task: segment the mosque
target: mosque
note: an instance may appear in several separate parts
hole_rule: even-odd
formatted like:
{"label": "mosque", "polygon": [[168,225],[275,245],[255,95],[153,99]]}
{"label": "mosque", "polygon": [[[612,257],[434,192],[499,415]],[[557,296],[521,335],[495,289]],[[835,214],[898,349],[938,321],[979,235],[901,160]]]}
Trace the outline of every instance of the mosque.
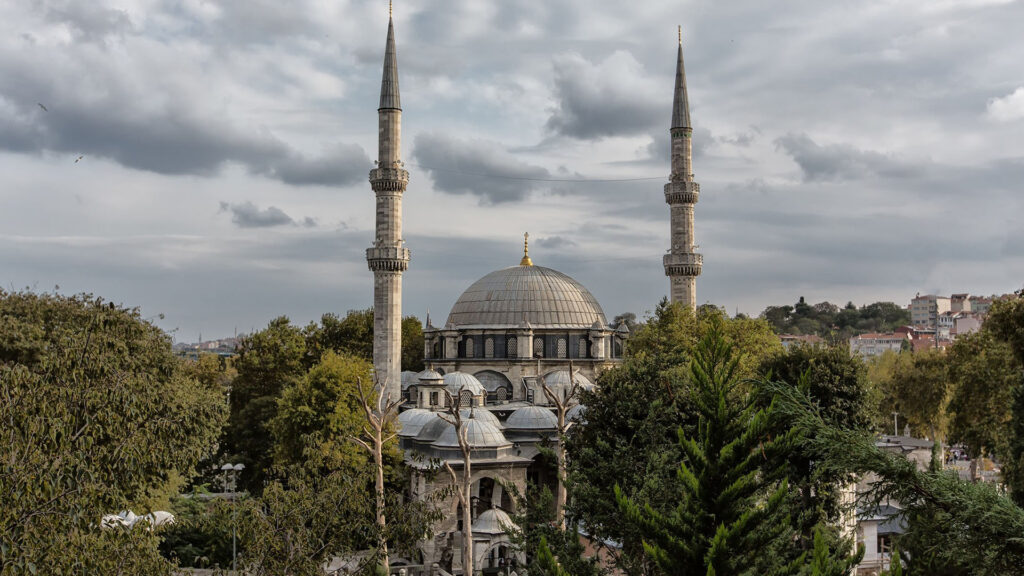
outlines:
{"label": "mosque", "polygon": [[[391,397],[405,399],[399,418],[399,443],[413,472],[410,498],[422,499],[450,488],[449,477],[432,472],[442,460],[460,474],[464,463],[455,427],[440,415],[447,409],[446,390],[460,407],[466,436],[471,446],[472,542],[463,541],[462,510],[454,495],[441,500],[445,517],[434,526],[434,537],[420,544],[421,558],[410,559],[409,574],[419,573],[413,568],[436,566],[452,574],[463,574],[462,550],[470,546],[476,572],[489,573],[524,561],[508,540],[516,504],[509,487],[525,495],[528,484],[555,486],[558,478],[544,450],[559,443],[558,421],[544,388],[555,397],[575,402],[570,393],[574,385],[591,389],[601,373],[621,363],[629,332],[625,324],[610,325],[600,304],[585,287],[564,273],[532,263],[526,236],[523,256],[518,265],[490,272],[469,286],[456,301],[442,327],[433,326],[429,318],[424,330],[426,370],[420,373],[400,372],[402,279],[411,257],[402,235],[402,198],[410,178],[401,159],[401,110],[393,19],[389,18],[379,108],[379,155],[369,179],[376,196],[376,233],[373,245],[367,249],[367,263],[374,276],[374,369],[379,382]],[[672,145],[671,173],[664,189],[671,216],[671,245],[663,260],[671,300],[695,307],[696,278],[702,269],[702,255],[694,251],[693,214],[700,190],[691,172],[692,137],[680,35],[670,133]],[[576,403],[565,415],[570,426],[584,421],[586,407]]]}

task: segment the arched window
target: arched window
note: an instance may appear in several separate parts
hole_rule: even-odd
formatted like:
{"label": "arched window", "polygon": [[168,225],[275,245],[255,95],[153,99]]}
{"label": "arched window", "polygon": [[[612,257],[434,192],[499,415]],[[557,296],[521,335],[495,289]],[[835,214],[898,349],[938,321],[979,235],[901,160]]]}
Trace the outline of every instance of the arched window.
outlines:
{"label": "arched window", "polygon": [[441,356],[440,351],[441,347],[440,346],[440,342],[436,341],[435,341],[433,345],[433,358],[440,358]]}
{"label": "arched window", "polygon": [[535,357],[544,357],[544,343],[542,338],[538,337],[533,339],[533,352]]}
{"label": "arched window", "polygon": [[474,346],[474,341],[470,338],[465,341],[465,358],[474,358],[475,356],[474,351],[475,353]]}
{"label": "arched window", "polygon": [[587,358],[588,356],[587,340],[584,338],[580,338],[578,345],[578,358]]}
{"label": "arched window", "polygon": [[567,354],[567,343],[565,338],[559,338],[557,341],[557,358],[566,358]]}
{"label": "arched window", "polygon": [[485,358],[494,358],[494,342],[493,338],[488,337],[485,341]]}
{"label": "arched window", "polygon": [[511,337],[507,339],[506,350],[506,357],[510,358],[514,358],[518,357],[518,342],[516,337]]}
{"label": "arched window", "polygon": [[459,395],[459,399],[458,401],[460,407],[467,407],[472,405],[473,401],[473,397],[472,393],[468,390],[462,390]]}
{"label": "arched window", "polygon": [[503,403],[507,401],[509,396],[507,387],[502,386],[497,389],[496,394],[496,401],[499,403]]}
{"label": "arched window", "polygon": [[417,402],[418,399],[417,394],[417,385],[410,385],[407,390],[406,397],[407,400],[413,402]]}

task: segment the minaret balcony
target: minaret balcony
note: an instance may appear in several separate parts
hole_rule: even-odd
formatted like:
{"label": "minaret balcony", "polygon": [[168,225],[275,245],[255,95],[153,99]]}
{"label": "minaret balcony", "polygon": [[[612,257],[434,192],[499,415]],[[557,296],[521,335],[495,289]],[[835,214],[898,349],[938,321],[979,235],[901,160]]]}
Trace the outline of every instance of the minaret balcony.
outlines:
{"label": "minaret balcony", "polygon": [[663,262],[666,276],[699,276],[702,270],[703,258],[701,253],[670,253],[664,255]]}
{"label": "minaret balcony", "polygon": [[397,191],[401,192],[405,190],[407,184],[409,179],[409,171],[399,168],[374,168],[369,173],[369,179],[372,189],[376,192],[387,191],[392,192]]}
{"label": "minaret balcony", "polygon": [[410,257],[410,252],[407,248],[401,247],[371,247],[366,250],[366,255],[368,266],[371,271],[382,271],[403,272],[407,270]]}
{"label": "minaret balcony", "polygon": [[689,181],[674,181],[667,183],[664,187],[666,202],[671,205],[680,204],[693,204],[697,203],[700,191],[700,186],[697,182]]}

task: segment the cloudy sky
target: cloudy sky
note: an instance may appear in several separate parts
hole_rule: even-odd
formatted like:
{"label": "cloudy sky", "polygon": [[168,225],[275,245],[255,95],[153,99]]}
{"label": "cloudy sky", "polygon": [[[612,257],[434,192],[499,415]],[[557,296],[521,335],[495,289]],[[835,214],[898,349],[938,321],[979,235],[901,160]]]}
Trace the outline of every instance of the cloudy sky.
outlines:
{"label": "cloudy sky", "polygon": [[[699,1],[513,0],[398,0],[395,17],[403,108],[404,156],[412,177],[404,203],[406,240],[413,256],[405,281],[405,313],[442,319],[463,289],[489,271],[518,263],[523,231],[530,231],[533,261],[569,273],[593,291],[608,315],[649,310],[668,291],[660,260],[668,244],[668,211],[661,190],[668,173],[668,139],[677,25],[682,24],[695,143],[694,170],[703,192],[696,210],[696,235],[706,260],[697,299],[752,314],[803,295],[810,301],[907,302],[917,291],[1001,293],[1022,287],[1024,267],[1024,2],[1011,0]],[[283,313],[300,322],[371,305],[372,283],[363,255],[373,236],[373,196],[366,179],[376,153],[376,115],[387,18],[386,0],[14,0],[0,3],[0,282],[5,289],[84,291],[140,308],[181,341],[248,331]]]}

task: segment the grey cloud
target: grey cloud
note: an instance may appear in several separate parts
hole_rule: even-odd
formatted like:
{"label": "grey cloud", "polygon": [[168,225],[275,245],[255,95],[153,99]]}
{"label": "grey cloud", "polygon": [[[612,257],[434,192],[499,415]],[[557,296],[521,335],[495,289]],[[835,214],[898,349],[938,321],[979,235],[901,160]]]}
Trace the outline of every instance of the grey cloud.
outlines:
{"label": "grey cloud", "polygon": [[596,65],[576,54],[557,58],[554,64],[554,94],[557,102],[546,124],[547,128],[558,135],[587,140],[613,136],[642,134],[660,123],[667,127],[669,123],[668,109],[659,106],[662,100],[650,97],[659,87],[646,76],[641,64],[628,52],[618,51]]}
{"label": "grey cloud", "polygon": [[44,11],[46,20],[53,23],[65,24],[75,37],[86,42],[94,42],[104,40],[109,36],[118,36],[133,29],[132,23],[127,12],[123,10],[112,9],[101,6],[93,2],[60,1],[56,2],[41,2],[36,8]]}
{"label": "grey cloud", "polygon": [[262,210],[250,200],[242,203],[232,204],[220,202],[220,212],[230,211],[232,218],[232,222],[242,228],[263,228],[287,225],[294,225],[295,221],[282,210],[274,206],[270,206]]}
{"label": "grey cloud", "polygon": [[320,185],[324,186],[352,184],[366,179],[371,165],[370,158],[361,146],[353,144],[339,144],[328,150],[323,156],[311,159],[298,155],[292,155],[273,164],[272,174],[283,182],[295,185]]}
{"label": "grey cloud", "polygon": [[907,178],[920,175],[920,168],[892,156],[873,151],[865,151],[847,144],[819,145],[806,134],[788,134],[775,140],[777,145],[793,158],[800,168],[805,181],[834,181],[859,180],[869,177]]}
{"label": "grey cloud", "polygon": [[562,236],[556,235],[555,236],[543,237],[537,240],[538,245],[545,248],[554,250],[577,246],[577,243],[573,239]]}
{"label": "grey cloud", "polygon": [[539,183],[528,179],[542,179],[550,177],[550,172],[542,167],[528,164],[518,159],[497,143],[479,140],[461,140],[430,133],[416,134],[412,156],[423,170],[429,173],[434,182],[435,189],[450,194],[463,194],[477,197],[484,204],[496,204],[523,200],[533,191],[539,188]]}

